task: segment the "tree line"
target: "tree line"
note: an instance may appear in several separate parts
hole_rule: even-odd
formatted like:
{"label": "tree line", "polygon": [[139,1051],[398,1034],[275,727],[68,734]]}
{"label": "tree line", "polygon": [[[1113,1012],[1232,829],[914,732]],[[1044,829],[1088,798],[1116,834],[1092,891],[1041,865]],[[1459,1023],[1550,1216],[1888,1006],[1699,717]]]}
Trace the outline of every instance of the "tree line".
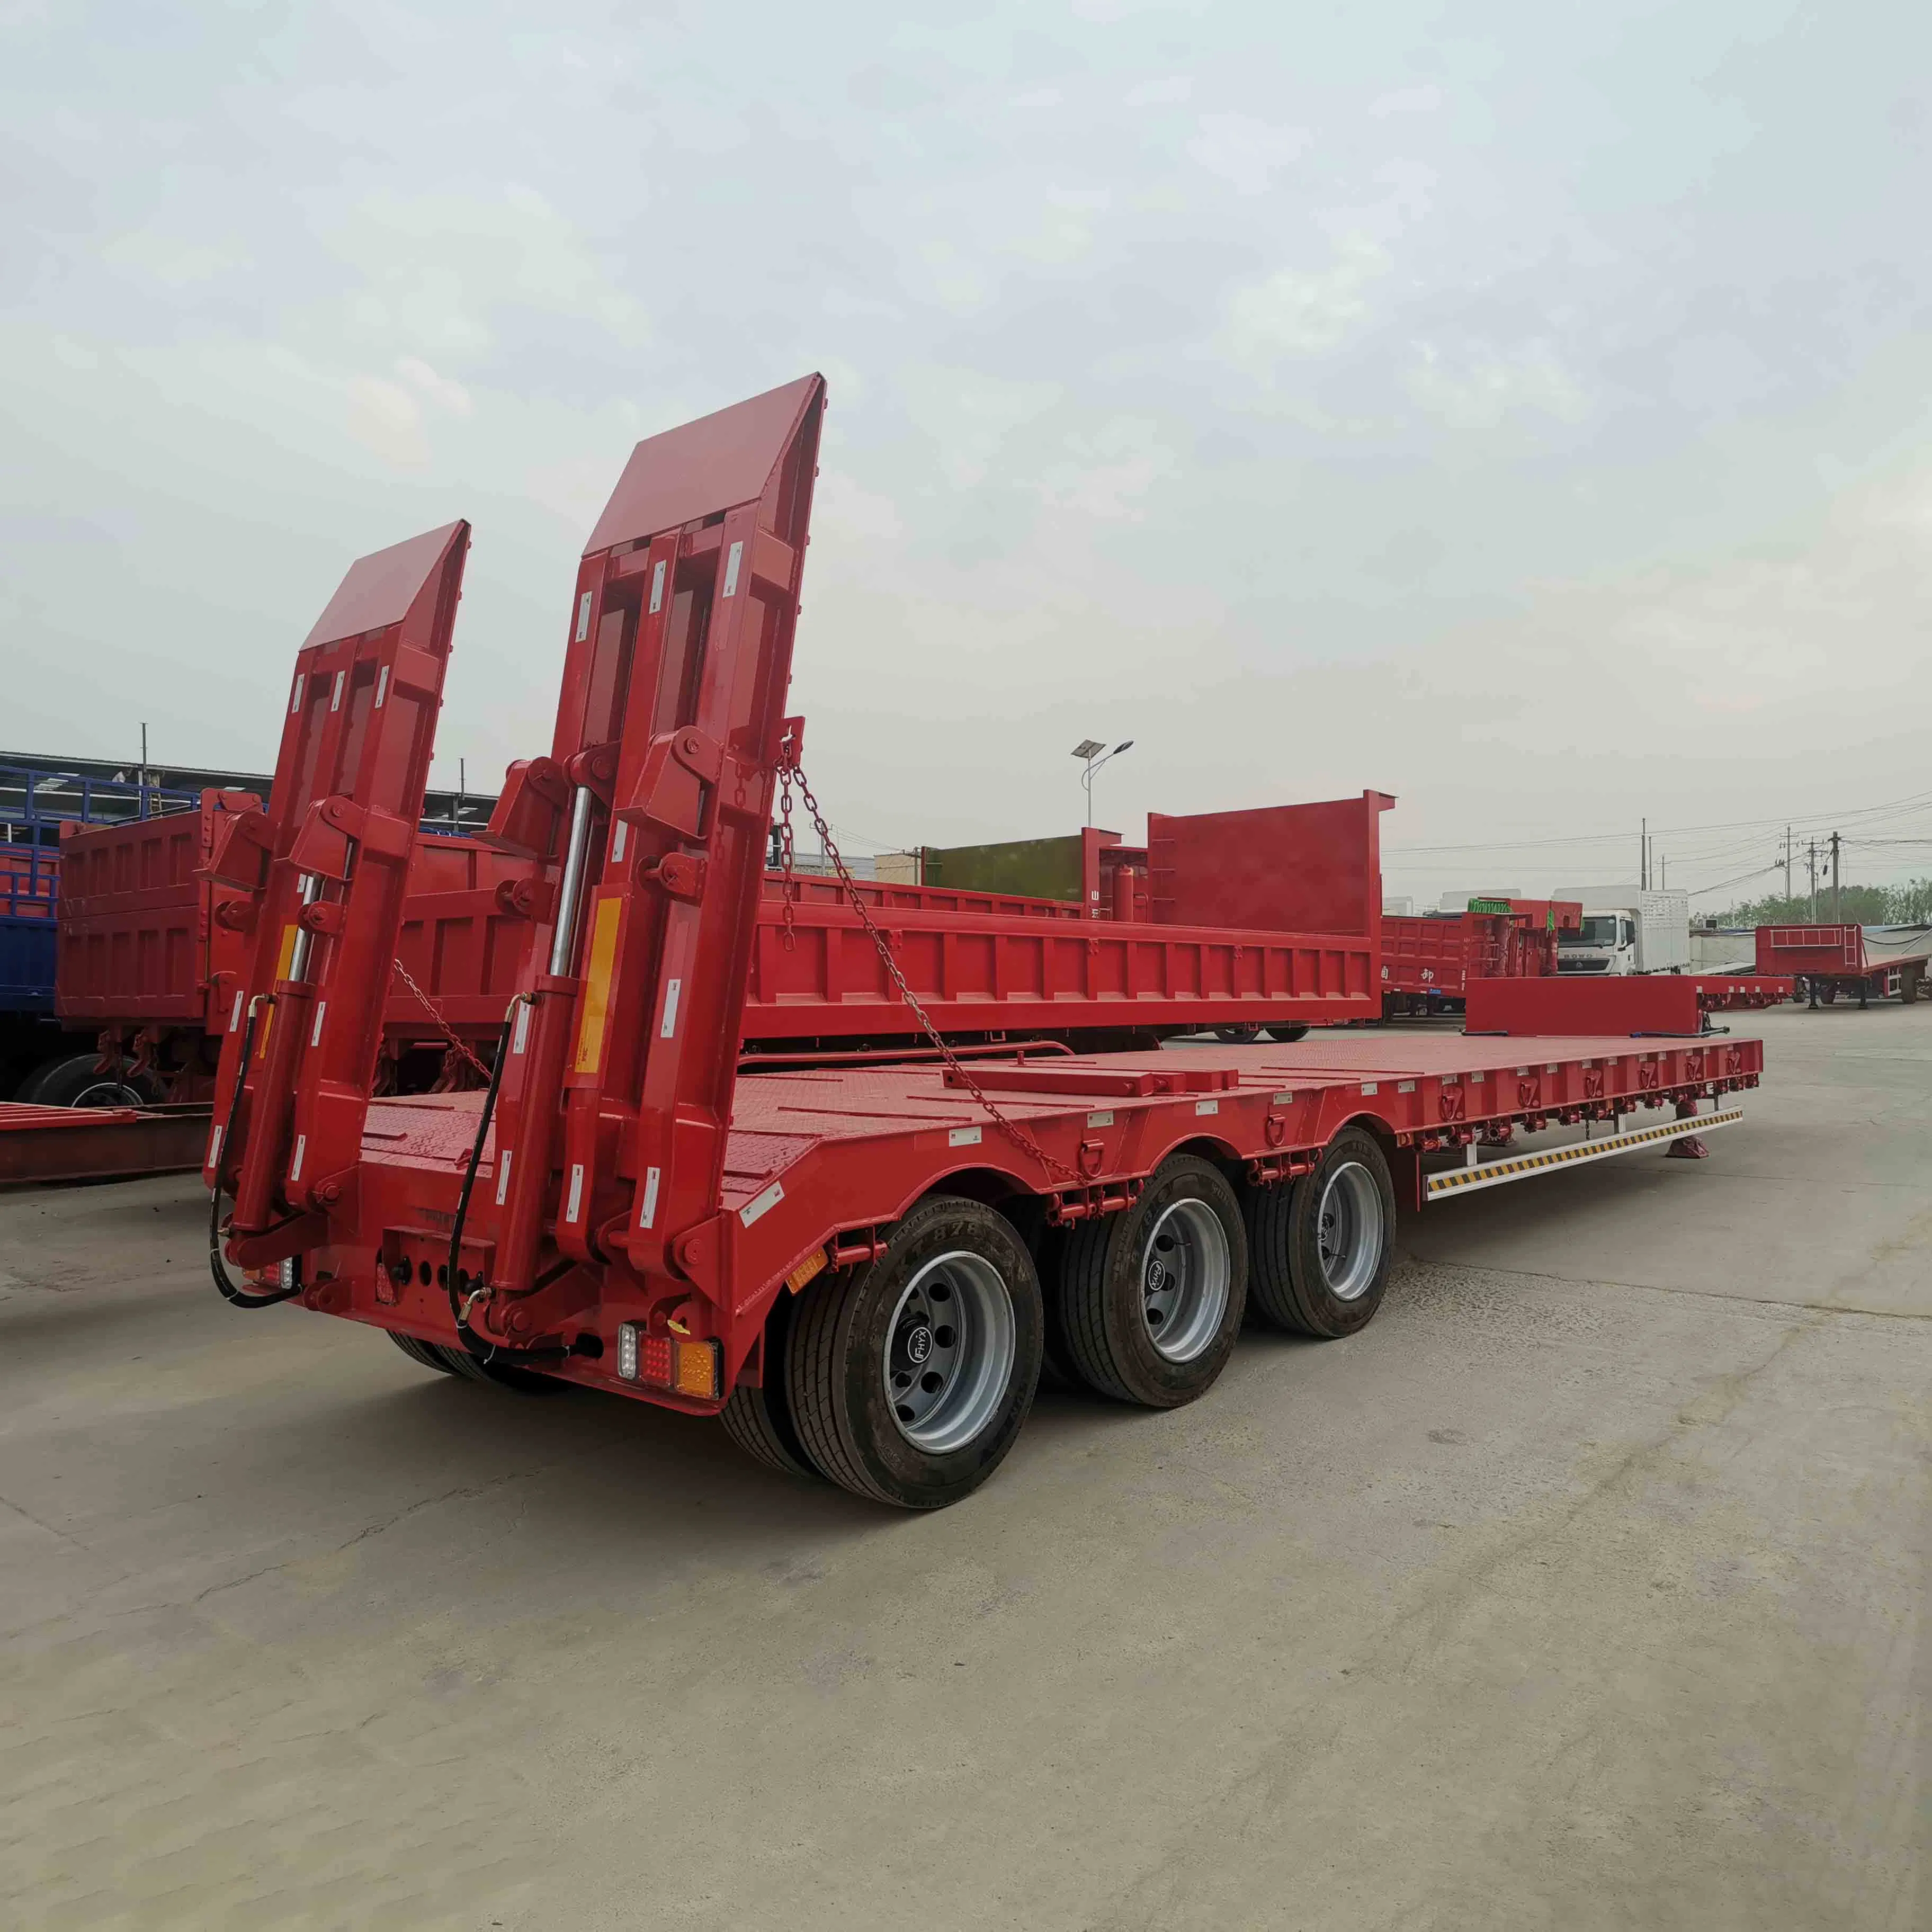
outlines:
{"label": "tree line", "polygon": [[[1932,923],[1932,878],[1917,878],[1894,886],[1842,884],[1839,890],[1838,922],[1864,925],[1910,925]],[[1735,906],[1718,916],[1718,922],[1726,927],[1834,922],[1829,887],[1821,886],[1814,901],[1808,892],[1792,896],[1772,895]]]}

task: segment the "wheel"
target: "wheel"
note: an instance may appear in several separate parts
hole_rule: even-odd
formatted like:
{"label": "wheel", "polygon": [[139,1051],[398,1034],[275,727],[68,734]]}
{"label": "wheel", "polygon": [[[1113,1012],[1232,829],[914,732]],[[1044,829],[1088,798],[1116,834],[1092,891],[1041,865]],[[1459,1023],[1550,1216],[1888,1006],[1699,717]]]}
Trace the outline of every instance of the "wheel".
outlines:
{"label": "wheel", "polygon": [[464,1378],[486,1383],[520,1394],[538,1395],[559,1393],[568,1385],[556,1378],[539,1372],[500,1363],[482,1361],[464,1346],[424,1343],[440,1357],[448,1372]]}
{"label": "wheel", "polygon": [[1831,1006],[1835,1004],[1838,989],[1836,986],[1827,984],[1820,990],[1818,997],[1826,1006]]}
{"label": "wheel", "polygon": [[1394,1191],[1385,1157],[1374,1138],[1359,1129],[1347,1129],[1335,1136],[1313,1172],[1286,1185],[1251,1190],[1248,1197],[1248,1231],[1252,1257],[1252,1302],[1265,1322],[1280,1329],[1329,1340],[1354,1333],[1371,1321],[1384,1294],[1395,1218]]}
{"label": "wheel", "polygon": [[1157,1169],[1131,1209],[1077,1226],[1070,1233],[1056,1286],[1060,1322],[1072,1367],[1088,1387],[1119,1400],[1160,1409],[1179,1406],[1205,1394],[1226,1365],[1240,1328],[1246,1292],[1248,1245],[1235,1192],[1216,1168],[1196,1155],[1173,1155]]}
{"label": "wheel", "polygon": [[1262,1030],[1258,1024],[1238,1024],[1216,1026],[1213,1030],[1216,1039],[1222,1043],[1238,1044],[1252,1043],[1259,1037]]}
{"label": "wheel", "polygon": [[447,1360],[438,1348],[413,1336],[388,1330],[388,1338],[400,1352],[421,1366],[452,1376],[460,1373]]}
{"label": "wheel", "polygon": [[141,1076],[98,1072],[100,1055],[91,1051],[61,1060],[35,1079],[23,1093],[22,1099],[41,1106],[71,1107],[143,1107],[154,1102],[158,1091]]}
{"label": "wheel", "polygon": [[802,1295],[787,1362],[790,1409],[806,1455],[831,1480],[861,1496],[906,1508],[934,1509],[960,1500],[983,1483],[1007,1454],[1030,1407],[1040,1374],[1043,1312],[1033,1261],[1010,1223],[988,1206],[955,1197],[932,1196],[919,1204],[898,1223],[884,1257],[856,1270],[824,1272]]}
{"label": "wheel", "polygon": [[1276,1041],[1291,1043],[1301,1040],[1306,1036],[1310,1029],[1308,1023],[1294,1023],[1287,1024],[1275,1024],[1268,1029],[1271,1036]]}
{"label": "wheel", "polygon": [[1921,969],[1916,966],[1908,966],[1901,974],[1900,995],[1901,1004],[1908,1005],[1916,1004],[1920,997],[1921,980]]}
{"label": "wheel", "polygon": [[719,1419],[730,1438],[752,1456],[782,1473],[815,1478],[820,1473],[805,1452],[792,1417],[787,1382],[787,1355],[794,1320],[796,1296],[782,1289],[765,1323],[762,1360],[762,1387],[738,1382],[719,1412]]}

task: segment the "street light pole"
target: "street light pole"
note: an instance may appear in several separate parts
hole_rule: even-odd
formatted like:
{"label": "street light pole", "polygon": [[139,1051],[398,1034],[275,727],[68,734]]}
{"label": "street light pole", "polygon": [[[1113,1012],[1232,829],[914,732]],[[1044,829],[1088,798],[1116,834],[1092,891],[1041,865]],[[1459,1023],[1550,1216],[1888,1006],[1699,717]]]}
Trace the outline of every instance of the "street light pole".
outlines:
{"label": "street light pole", "polygon": [[1109,751],[1105,751],[1104,741],[1086,740],[1074,748],[1072,754],[1084,761],[1082,780],[1086,796],[1084,825],[1090,828],[1093,820],[1092,800],[1092,784],[1094,772],[1116,757],[1132,748],[1134,740],[1123,741]]}

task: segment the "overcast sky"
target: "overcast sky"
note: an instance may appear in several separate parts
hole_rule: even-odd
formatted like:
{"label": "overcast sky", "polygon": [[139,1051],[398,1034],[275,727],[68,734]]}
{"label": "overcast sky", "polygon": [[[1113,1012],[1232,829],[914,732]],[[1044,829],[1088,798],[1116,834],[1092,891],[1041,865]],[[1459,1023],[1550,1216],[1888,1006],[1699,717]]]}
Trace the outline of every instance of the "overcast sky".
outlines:
{"label": "overcast sky", "polygon": [[818,368],[832,398],[794,682],[817,787],[856,849],[1060,831],[1079,822],[1078,739],[1136,740],[1096,782],[1100,819],[1138,837],[1144,815],[1390,790],[1388,889],[1550,886],[1631,876],[1641,814],[1663,832],[1672,884],[1717,885],[1770,860],[1782,826],[1862,827],[1850,870],[1865,878],[1932,870],[1932,10],[1918,0],[1179,4],[840,5],[135,5],[0,0],[6,246],[0,252],[0,744],[90,755],[132,754],[146,718],[156,757],[250,768],[272,762],[290,656],[352,557],[460,514],[477,526],[436,776],[493,787],[508,758],[547,747],[576,555],[636,438]]}

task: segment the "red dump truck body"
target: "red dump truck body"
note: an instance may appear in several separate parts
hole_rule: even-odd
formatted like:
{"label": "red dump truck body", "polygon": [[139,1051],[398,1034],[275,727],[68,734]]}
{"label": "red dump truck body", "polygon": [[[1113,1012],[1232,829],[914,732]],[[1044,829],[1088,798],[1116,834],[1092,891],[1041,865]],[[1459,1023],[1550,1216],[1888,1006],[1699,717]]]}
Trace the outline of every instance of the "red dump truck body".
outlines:
{"label": "red dump truck body", "polygon": [[[399,874],[422,798],[469,532],[458,524],[358,562],[300,652],[265,838],[256,853],[218,850],[211,868],[251,902],[244,1030],[226,1036],[205,1178],[233,1207],[221,1226],[224,1294],[246,1306],[288,1300],[386,1329],[423,1366],[517,1386],[548,1376],[710,1415],[762,1459],[908,1508],[953,1502],[996,1468],[1024,1420],[1050,1341],[1080,1378],[1120,1400],[1168,1408],[1204,1393],[1228,1359],[1246,1312],[1305,1334],[1350,1334],[1373,1312],[1387,1277],[1396,1184],[1415,1202],[1645,1145],[1676,1144],[1736,1116],[1700,1106],[1757,1082],[1762,1049],[1750,1039],[1648,1040],[1574,1032],[1597,988],[1564,988],[1568,1034],[1537,1041],[1376,1039],[928,1066],[816,1066],[740,1077],[740,1046],[765,910],[764,849],[780,777],[802,791],[803,721],[784,717],[824,394],[814,376],[640,443],[586,548],[568,609],[562,687],[550,752],[511,768],[490,836],[542,866],[544,885],[488,1090],[370,1100],[369,1089],[404,904]],[[1171,868],[1178,910],[1193,878],[1223,916],[1256,905],[1254,880],[1162,862],[1160,828],[1149,842],[1154,897]],[[1563,1152],[1478,1163],[1519,1129],[1591,1120],[1618,1130]],[[998,914],[1006,928],[1096,944],[1055,916]],[[899,912],[856,893],[890,957]],[[1676,1118],[1624,1136],[1620,1119],[1635,1106],[1670,1107]]]}
{"label": "red dump truck body", "polygon": [[1492,902],[1453,915],[1382,915],[1381,976],[1384,1016],[1462,1011],[1469,979],[1538,977],[1556,974],[1558,933],[1580,926],[1581,902],[1514,899]]}
{"label": "red dump truck body", "polygon": [[[56,1012],[70,1029],[86,1029],[165,1097],[178,1102],[208,1098],[220,1041],[234,1022],[252,914],[248,897],[206,875],[211,856],[228,822],[239,814],[260,819],[262,802],[254,794],[208,790],[196,811],[122,824],[64,827],[56,980]],[[457,1034],[476,1045],[494,1042],[527,935],[532,868],[470,838],[419,835],[409,866],[410,892],[384,1024],[386,1084],[406,1053],[442,1053],[448,1041],[424,1002]]]}

